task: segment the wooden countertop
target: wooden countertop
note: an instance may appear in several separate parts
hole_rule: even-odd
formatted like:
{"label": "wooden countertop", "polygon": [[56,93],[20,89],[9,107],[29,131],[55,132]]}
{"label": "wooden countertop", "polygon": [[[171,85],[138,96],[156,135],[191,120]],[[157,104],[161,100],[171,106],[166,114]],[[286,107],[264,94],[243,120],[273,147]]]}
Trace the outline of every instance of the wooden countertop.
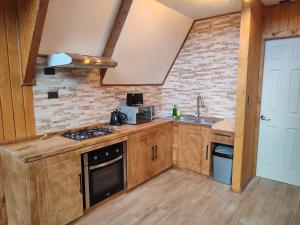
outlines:
{"label": "wooden countertop", "polygon": [[75,150],[115,139],[128,136],[128,135],[145,130],[153,128],[158,125],[166,123],[171,123],[173,120],[163,119],[156,119],[151,122],[143,124],[137,125],[123,125],[116,128],[114,133],[112,134],[96,138],[89,139],[81,141],[78,141],[66,138],[59,135],[55,135],[49,138],[44,140],[36,139],[13,144],[5,145],[0,146],[0,150],[9,151],[17,157],[22,161],[26,163],[52,156],[70,151]]}
{"label": "wooden countertop", "polygon": [[215,130],[226,132],[229,132],[234,133],[235,131],[235,121],[226,119],[221,121],[220,121],[212,125],[212,129]]}

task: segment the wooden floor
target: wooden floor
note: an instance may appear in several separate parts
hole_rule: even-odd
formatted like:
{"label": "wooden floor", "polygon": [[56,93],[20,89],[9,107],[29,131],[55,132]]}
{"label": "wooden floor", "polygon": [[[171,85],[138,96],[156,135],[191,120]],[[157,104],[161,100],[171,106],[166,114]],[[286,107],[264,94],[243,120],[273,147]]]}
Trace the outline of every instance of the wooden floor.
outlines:
{"label": "wooden floor", "polygon": [[102,224],[109,225],[119,224],[122,225],[169,225],[173,224],[184,225],[228,225],[300,225],[300,188],[282,183],[260,178],[255,178],[241,195],[230,192],[228,186],[217,183],[207,178],[190,173],[177,170],[171,169],[127,194],[124,194],[100,206],[74,223],[74,225],[98,225]]}

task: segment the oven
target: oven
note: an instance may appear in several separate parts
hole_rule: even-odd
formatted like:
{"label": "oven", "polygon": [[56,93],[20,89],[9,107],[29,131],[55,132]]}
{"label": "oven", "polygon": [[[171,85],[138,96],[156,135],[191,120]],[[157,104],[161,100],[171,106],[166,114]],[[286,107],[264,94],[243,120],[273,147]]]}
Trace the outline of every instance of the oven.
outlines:
{"label": "oven", "polygon": [[125,189],[127,177],[126,176],[126,142],[119,143],[109,146],[102,148],[83,154],[82,155],[83,184],[84,202],[84,207],[85,209],[89,208],[103,200],[120,191]]}

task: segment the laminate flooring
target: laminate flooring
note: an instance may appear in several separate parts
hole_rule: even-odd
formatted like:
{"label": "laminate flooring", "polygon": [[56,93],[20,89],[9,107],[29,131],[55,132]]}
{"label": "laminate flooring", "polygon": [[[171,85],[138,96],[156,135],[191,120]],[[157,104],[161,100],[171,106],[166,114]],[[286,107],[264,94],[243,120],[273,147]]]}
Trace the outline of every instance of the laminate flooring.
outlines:
{"label": "laminate flooring", "polygon": [[216,182],[203,176],[188,172],[174,169],[171,169],[158,176],[133,190],[128,193],[123,194],[102,204],[72,224],[75,225],[182,225],[300,225],[300,188],[298,187],[274,181],[256,177],[251,182],[242,194],[234,193],[230,191],[230,187]]}

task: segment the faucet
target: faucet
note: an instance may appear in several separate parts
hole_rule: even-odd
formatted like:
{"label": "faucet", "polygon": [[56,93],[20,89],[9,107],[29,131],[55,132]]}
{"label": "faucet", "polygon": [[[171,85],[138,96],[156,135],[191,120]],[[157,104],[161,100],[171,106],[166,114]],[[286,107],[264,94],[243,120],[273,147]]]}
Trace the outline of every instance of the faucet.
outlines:
{"label": "faucet", "polygon": [[204,100],[202,96],[199,95],[197,98],[197,116],[199,119],[200,115],[200,107],[204,108],[205,106]]}

